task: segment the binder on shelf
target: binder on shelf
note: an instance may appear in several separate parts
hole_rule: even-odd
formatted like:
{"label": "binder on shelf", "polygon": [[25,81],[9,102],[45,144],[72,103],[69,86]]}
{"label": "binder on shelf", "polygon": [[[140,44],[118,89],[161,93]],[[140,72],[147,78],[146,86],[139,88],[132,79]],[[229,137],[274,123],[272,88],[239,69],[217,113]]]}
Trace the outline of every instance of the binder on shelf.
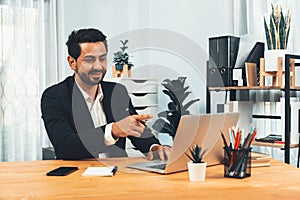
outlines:
{"label": "binder on shelf", "polygon": [[256,86],[258,85],[257,76],[257,68],[255,63],[251,63],[247,62],[245,64],[246,78],[247,82],[247,86]]}

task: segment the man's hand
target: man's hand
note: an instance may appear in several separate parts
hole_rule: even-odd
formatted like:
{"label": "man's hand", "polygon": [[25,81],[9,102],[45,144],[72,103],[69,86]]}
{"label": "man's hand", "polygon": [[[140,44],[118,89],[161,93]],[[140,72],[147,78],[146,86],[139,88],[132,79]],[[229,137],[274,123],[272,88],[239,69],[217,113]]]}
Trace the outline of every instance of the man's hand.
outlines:
{"label": "man's hand", "polygon": [[159,156],[160,160],[164,160],[166,155],[166,159],[167,157],[168,159],[171,151],[171,147],[162,145],[154,145],[150,150],[148,153],[148,160],[153,160],[155,152]]}
{"label": "man's hand", "polygon": [[143,132],[144,132],[146,120],[147,120],[153,117],[152,116],[151,114],[143,114],[139,115],[131,115],[117,122],[113,123],[112,128],[112,134],[115,139],[120,137],[124,137],[131,136],[140,137]]}

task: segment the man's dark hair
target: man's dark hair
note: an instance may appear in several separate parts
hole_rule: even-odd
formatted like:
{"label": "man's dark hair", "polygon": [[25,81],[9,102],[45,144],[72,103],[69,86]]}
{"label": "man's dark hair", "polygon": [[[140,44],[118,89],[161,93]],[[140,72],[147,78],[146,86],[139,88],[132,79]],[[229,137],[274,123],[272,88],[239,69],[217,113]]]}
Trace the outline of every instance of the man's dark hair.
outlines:
{"label": "man's dark hair", "polygon": [[103,42],[107,52],[108,48],[106,37],[102,32],[98,30],[93,28],[88,28],[90,29],[85,29],[75,30],[69,35],[68,40],[66,43],[68,50],[69,55],[73,57],[73,58],[77,60],[81,53],[81,49],[79,45],[81,43],[87,43],[92,42],[90,43],[99,42]]}

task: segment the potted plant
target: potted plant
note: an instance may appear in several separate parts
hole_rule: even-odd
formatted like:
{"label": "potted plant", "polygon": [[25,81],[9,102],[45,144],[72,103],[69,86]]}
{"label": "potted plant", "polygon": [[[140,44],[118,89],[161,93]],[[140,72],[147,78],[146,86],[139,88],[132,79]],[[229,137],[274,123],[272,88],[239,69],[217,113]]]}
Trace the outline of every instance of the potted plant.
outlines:
{"label": "potted plant", "polygon": [[188,96],[191,92],[188,91],[189,87],[190,86],[184,86],[186,79],[186,77],[178,77],[178,78],[174,80],[170,80],[168,79],[164,80],[162,84],[165,88],[162,92],[169,96],[171,102],[168,103],[168,109],[170,110],[163,111],[158,114],[159,119],[156,120],[152,126],[155,131],[168,134],[174,139],[179,122],[182,115],[187,115],[191,113],[187,109],[194,103],[198,101],[199,101],[199,99],[195,99],[190,101],[185,104],[184,105],[184,101]]}
{"label": "potted plant", "polygon": [[286,16],[283,14],[281,5],[276,4],[275,8],[271,3],[272,10],[270,14],[269,20],[269,24],[267,24],[267,20],[264,16],[264,24],[266,39],[268,50],[265,51],[265,71],[277,71],[278,67],[278,57],[282,57],[283,59],[283,65],[284,63],[284,58],[286,53],[287,55],[287,47],[290,29],[291,17],[290,10],[288,10],[288,12]]}
{"label": "potted plant", "polygon": [[[127,49],[128,49],[127,42],[128,44],[128,40],[122,41],[124,40],[120,40],[122,46],[120,47],[121,51],[116,51],[118,52],[114,53],[113,64],[114,62],[113,71],[113,75],[114,77],[118,77],[123,73],[121,72],[125,71],[125,73],[129,73],[131,69],[134,65],[129,61],[129,56],[127,52],[124,51]],[[130,74],[129,75],[130,77]]]}
{"label": "potted plant", "polygon": [[191,160],[186,164],[188,165],[188,169],[190,181],[203,181],[205,180],[206,170],[206,164],[207,164],[204,160],[203,162],[203,157],[207,150],[203,150],[202,147],[196,144],[191,148],[189,149],[190,153],[190,155],[186,153],[187,157]]}

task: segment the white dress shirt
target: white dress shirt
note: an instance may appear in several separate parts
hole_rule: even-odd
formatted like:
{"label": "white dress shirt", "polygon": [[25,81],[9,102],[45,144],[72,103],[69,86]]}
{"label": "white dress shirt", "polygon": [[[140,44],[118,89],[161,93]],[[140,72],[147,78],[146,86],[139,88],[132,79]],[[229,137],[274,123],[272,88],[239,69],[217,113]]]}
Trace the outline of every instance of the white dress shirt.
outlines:
{"label": "white dress shirt", "polygon": [[91,115],[95,128],[105,125],[107,126],[105,128],[104,141],[107,146],[115,144],[117,140],[114,139],[112,135],[112,123],[108,124],[107,123],[105,114],[103,110],[102,101],[104,96],[102,92],[102,89],[100,83],[98,86],[98,92],[96,98],[92,97],[91,97],[80,87],[75,78],[75,82],[82,94],[84,98]]}
{"label": "white dress shirt", "polygon": [[[115,140],[112,135],[112,123],[108,124],[107,123],[105,114],[103,110],[102,101],[104,96],[102,92],[101,84],[98,85],[98,92],[96,98],[90,97],[79,85],[75,78],[75,82],[82,94],[84,98],[90,112],[95,128],[99,127],[100,126],[106,125],[105,129],[104,140],[105,144],[108,146],[115,144],[118,140]],[[99,158],[103,158],[107,157],[105,153],[101,153],[100,155],[99,153]],[[158,146],[158,144],[152,144],[150,148],[151,150],[153,146]]]}

